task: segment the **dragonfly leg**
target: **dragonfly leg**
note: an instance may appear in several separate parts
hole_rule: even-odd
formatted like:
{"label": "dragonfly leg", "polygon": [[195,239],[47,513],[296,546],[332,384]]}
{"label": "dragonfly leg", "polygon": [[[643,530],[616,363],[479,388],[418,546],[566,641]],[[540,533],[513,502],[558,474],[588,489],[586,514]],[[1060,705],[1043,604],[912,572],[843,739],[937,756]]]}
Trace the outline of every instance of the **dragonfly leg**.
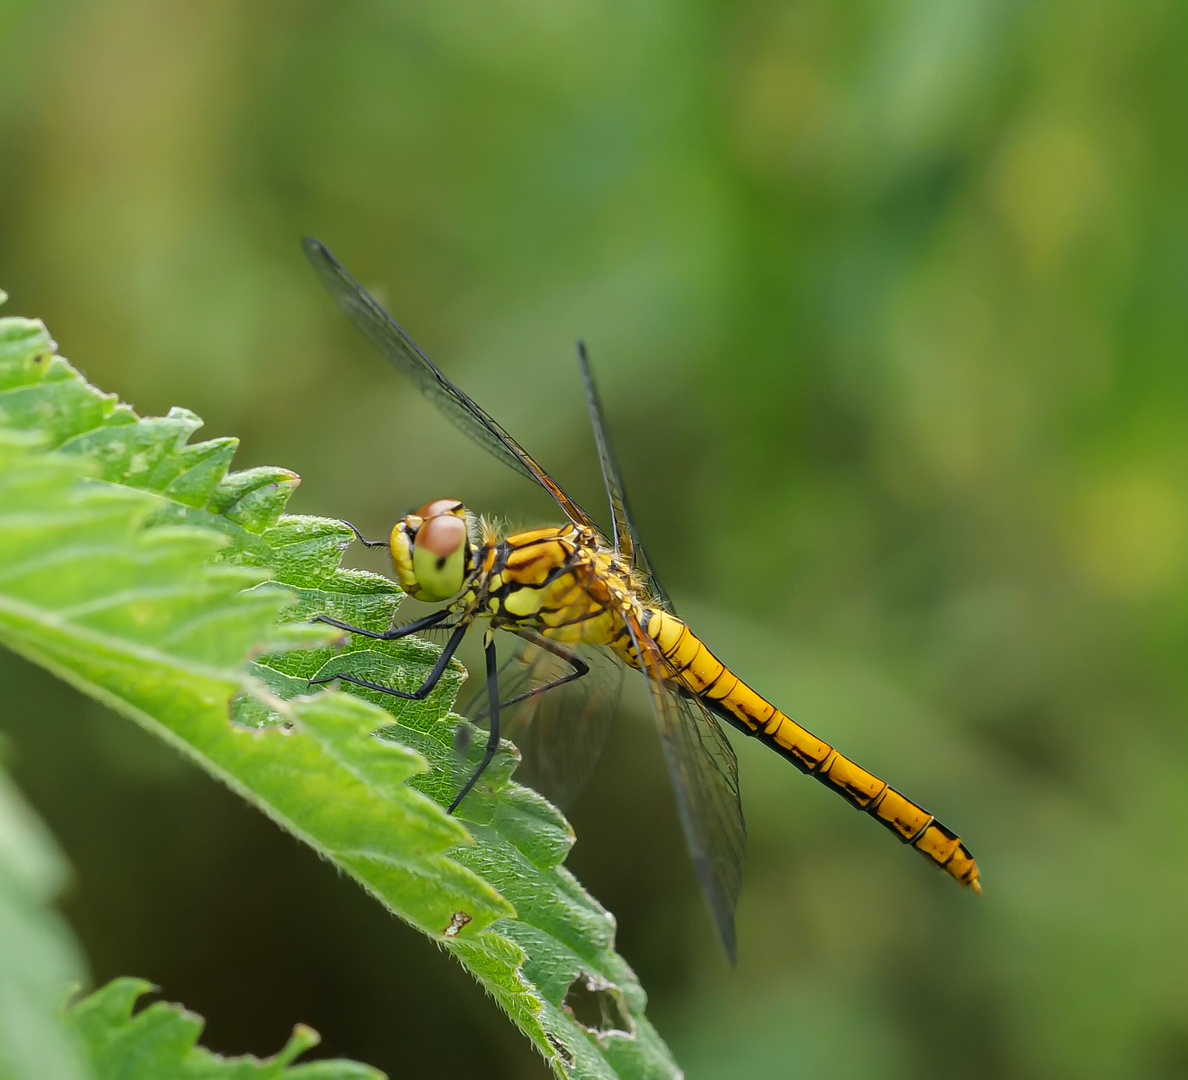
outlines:
{"label": "dragonfly leg", "polygon": [[500,735],[500,707],[498,685],[498,669],[495,643],[492,632],[488,630],[485,636],[484,645],[486,664],[486,678],[489,698],[490,718],[489,733],[484,755],[480,763],[447,808],[447,813],[452,814],[464,798],[470,791],[492,761],[499,747]]}
{"label": "dragonfly leg", "polygon": [[348,632],[379,640],[389,641],[396,640],[425,629],[437,626],[449,616],[450,609],[446,608],[409,623],[382,632],[378,632],[354,626],[325,615],[315,615],[311,621],[325,623]]}
{"label": "dragonfly leg", "polygon": [[462,640],[468,628],[468,624],[463,623],[455,626],[451,635],[433,668],[417,690],[410,692],[395,689],[346,673],[331,673],[309,680],[310,685],[320,685],[337,679],[370,689],[376,690],[404,700],[423,700],[435,689]]}
{"label": "dragonfly leg", "polygon": [[533,644],[550,652],[567,663],[573,668],[571,672],[542,684],[501,703],[501,708],[506,708],[542,694],[547,691],[577,680],[589,674],[591,668],[577,654],[542,636],[532,638]]}
{"label": "dragonfly leg", "polygon": [[351,523],[344,520],[341,523],[347,526],[355,536],[356,540],[368,548],[390,548],[390,544],[388,540],[369,540],[365,538],[360,530]]}

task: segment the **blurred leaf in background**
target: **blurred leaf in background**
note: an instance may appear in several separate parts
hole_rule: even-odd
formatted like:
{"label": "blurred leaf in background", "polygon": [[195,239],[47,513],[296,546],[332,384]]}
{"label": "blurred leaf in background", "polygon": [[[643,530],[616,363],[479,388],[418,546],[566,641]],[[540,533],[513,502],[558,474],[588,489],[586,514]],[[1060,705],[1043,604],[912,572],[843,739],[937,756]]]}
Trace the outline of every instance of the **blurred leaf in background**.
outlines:
{"label": "blurred leaf in background", "polygon": [[7,1080],[34,1080],[43,1076],[55,1080],[90,1080],[82,1052],[58,1022],[66,994],[85,977],[85,965],[67,928],[49,907],[68,875],[58,850],[39,819],[22,800],[6,774],[0,770],[0,1075]]}
{"label": "blurred leaf in background", "polygon": [[[554,520],[548,502],[454,433],[372,354],[321,293],[297,249],[301,234],[322,237],[391,307],[421,345],[591,507],[601,504],[571,343],[587,338],[640,525],[661,575],[699,634],[781,707],[959,828],[983,866],[986,895],[976,903],[759,747],[739,746],[751,845],[740,913],[738,971],[724,970],[685,859],[654,737],[641,710],[625,713],[596,781],[575,808],[574,870],[620,919],[619,946],[652,994],[650,1014],[691,1077],[1181,1076],[1188,1068],[1188,753],[1184,732],[1188,630],[1188,123],[1188,7],[1165,0],[946,4],[941,1],[556,5],[257,4],[0,0],[0,279],[14,312],[44,315],[67,354],[91,358],[91,377],[151,413],[181,401],[207,417],[209,434],[240,433],[243,465],[282,461],[305,478],[293,509],[348,517],[374,536],[408,508],[445,494],[521,524]],[[299,1014],[325,1034],[327,1052],[440,1075],[539,1076],[542,1069],[461,973],[188,767],[8,656],[0,658],[14,773],[79,872],[69,911],[99,980],[134,969],[208,1017],[208,1045],[269,1052]],[[228,954],[237,956],[240,986],[221,977]]]}

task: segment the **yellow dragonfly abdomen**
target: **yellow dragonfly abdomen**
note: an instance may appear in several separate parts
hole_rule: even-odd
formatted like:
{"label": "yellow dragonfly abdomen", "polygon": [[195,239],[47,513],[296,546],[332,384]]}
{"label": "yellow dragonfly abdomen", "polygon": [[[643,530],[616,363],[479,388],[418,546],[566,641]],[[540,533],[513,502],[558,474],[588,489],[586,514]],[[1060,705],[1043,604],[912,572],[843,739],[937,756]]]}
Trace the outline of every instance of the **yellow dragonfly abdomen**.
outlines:
{"label": "yellow dragonfly abdomen", "polygon": [[925,855],[961,884],[981,893],[977,864],[958,836],[925,810],[782,713],[726,667],[681,619],[663,610],[650,607],[642,620],[643,630],[657,642],[675,677],[717,714],[747,734],[757,738],[861,810],[871,815],[900,839]]}
{"label": "yellow dragonfly abdomen", "polygon": [[523,532],[505,539],[497,579],[489,582],[488,609],[500,624],[528,625],[556,642],[607,644],[635,668],[640,666],[623,623],[633,618],[659,648],[667,664],[666,676],[736,728],[758,739],[885,826],[903,842],[921,852],[960,883],[981,892],[977,864],[959,837],[923,808],[792,720],[731,672],[680,618],[661,608],[631,601],[632,582],[613,569],[606,553],[598,551],[572,526]]}

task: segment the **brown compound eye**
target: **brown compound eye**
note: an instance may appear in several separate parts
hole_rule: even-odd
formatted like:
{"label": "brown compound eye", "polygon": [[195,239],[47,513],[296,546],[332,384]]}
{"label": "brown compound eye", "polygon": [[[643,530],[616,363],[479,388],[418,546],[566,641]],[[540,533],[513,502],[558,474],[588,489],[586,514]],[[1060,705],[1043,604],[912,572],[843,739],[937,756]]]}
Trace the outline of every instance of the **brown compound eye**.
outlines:
{"label": "brown compound eye", "polygon": [[464,520],[451,514],[446,513],[428,516],[417,532],[415,543],[415,550],[428,552],[439,561],[443,561],[460,549],[467,538],[467,527]]}
{"label": "brown compound eye", "polygon": [[430,501],[411,515],[425,519],[443,515],[459,515],[464,508],[460,500],[444,498]]}
{"label": "brown compound eye", "polygon": [[461,591],[466,576],[469,542],[466,520],[449,513],[428,517],[417,531],[412,551],[412,566],[418,588],[415,595],[430,602],[448,599]]}

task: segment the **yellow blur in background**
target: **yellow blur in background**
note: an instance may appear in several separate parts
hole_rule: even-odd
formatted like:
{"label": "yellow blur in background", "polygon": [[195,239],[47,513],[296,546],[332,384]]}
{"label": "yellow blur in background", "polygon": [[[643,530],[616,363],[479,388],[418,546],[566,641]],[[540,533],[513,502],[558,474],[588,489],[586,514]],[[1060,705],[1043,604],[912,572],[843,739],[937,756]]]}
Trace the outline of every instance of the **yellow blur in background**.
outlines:
{"label": "yellow blur in background", "polygon": [[[9,313],[43,317],[66,357],[145,414],[184,404],[207,419],[206,435],[240,435],[238,466],[281,464],[303,475],[293,511],[346,517],[374,536],[410,508],[442,495],[523,526],[557,520],[546,498],[461,438],[380,360],[334,308],[299,253],[300,236],[317,235],[386,303],[424,349],[597,515],[603,503],[572,346],[587,339],[639,527],[682,613],[720,656],[788,713],[943,818],[979,857],[986,894],[977,900],[760,746],[738,745],[750,844],[739,917],[739,968],[726,968],[687,860],[647,710],[630,700],[596,779],[571,813],[579,840],[568,864],[619,919],[619,946],[650,994],[649,1014],[691,1078],[1178,1077],[1188,1074],[1188,662],[1188,5],[1160,0],[673,2],[459,4],[0,0],[0,277]],[[324,1033],[323,1048],[403,1075],[545,1077],[545,1068],[463,972],[296,843],[130,725],[5,654],[0,669],[15,777],[60,838],[78,874],[66,911],[86,944],[95,979],[140,974],[208,1018],[207,1044],[220,1052],[270,1052],[299,1019]]]}

